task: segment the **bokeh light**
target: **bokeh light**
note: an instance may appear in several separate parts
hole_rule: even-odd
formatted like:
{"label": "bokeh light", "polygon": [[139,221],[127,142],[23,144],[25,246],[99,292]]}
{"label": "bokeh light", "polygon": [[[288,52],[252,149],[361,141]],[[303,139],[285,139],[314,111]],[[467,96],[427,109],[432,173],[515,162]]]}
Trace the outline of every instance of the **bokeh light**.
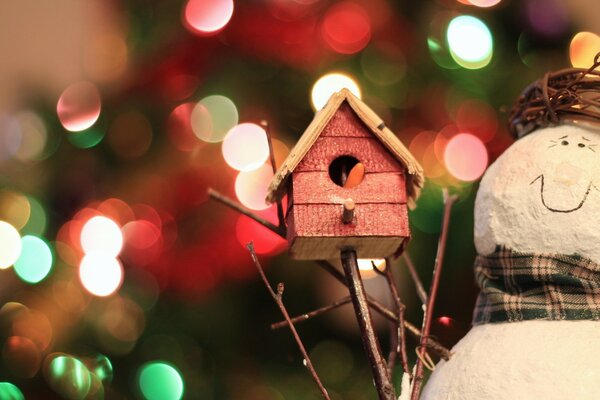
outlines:
{"label": "bokeh light", "polygon": [[463,15],[454,18],[449,24],[447,30],[447,39],[451,54],[455,61],[464,68],[473,69],[477,69],[485,67],[491,60],[493,52],[493,39],[491,33],[485,23],[473,16]]}
{"label": "bokeh light", "polygon": [[20,256],[14,265],[15,272],[25,282],[34,284],[43,280],[49,273],[53,264],[53,253],[48,243],[42,239],[34,236],[26,235],[21,240],[22,248]]}
{"label": "bokeh light", "polygon": [[18,231],[10,224],[4,221],[0,221],[0,269],[5,269],[13,265],[19,257],[21,253],[21,239]]}
{"label": "bokeh light", "polygon": [[185,6],[183,18],[185,24],[191,32],[205,35],[215,33],[224,28],[231,18],[234,10],[234,4],[233,0],[189,0]]}
{"label": "bokeh light", "polygon": [[61,95],[57,103],[57,113],[60,121],[64,128],[69,131],[76,132],[82,131],[92,126],[96,121],[100,115],[101,105],[100,95],[96,87],[91,83],[85,81],[73,84],[66,89]]}
{"label": "bokeh light", "polygon": [[109,358],[102,354],[98,354],[90,364],[89,370],[95,375],[102,381],[108,382],[112,381],[113,375],[113,367],[111,362]]}
{"label": "bokeh light", "polygon": [[225,137],[222,144],[222,152],[225,160],[229,166],[239,171],[250,171],[258,168],[266,161],[269,156],[269,147],[265,130],[261,127],[252,123],[243,123],[236,126],[229,131]]}
{"label": "bokeh light", "polygon": [[492,7],[500,3],[501,0],[464,0],[468,3],[475,6],[482,8],[487,8]]}
{"label": "bokeh light", "polygon": [[28,338],[19,336],[10,336],[5,342],[2,351],[2,357],[4,364],[12,374],[21,378],[31,378],[36,375],[41,365],[42,357],[41,352],[32,340]]}
{"label": "bokeh light", "polygon": [[0,116],[0,132],[3,132],[0,136],[0,161],[9,159],[14,156],[15,156],[21,146],[21,143],[23,139],[22,134],[22,128],[20,125],[18,120],[14,116],[1,113]]}
{"label": "bokeh light", "polygon": [[196,104],[191,102],[181,104],[173,109],[168,118],[167,125],[167,130],[170,139],[174,146],[180,151],[189,152],[197,148],[200,143],[197,139],[191,125],[191,116]]}
{"label": "bokeh light", "polygon": [[182,398],[184,391],[184,382],[178,370],[171,365],[164,362],[156,361],[144,365],[140,370],[139,377],[139,386],[145,399],[150,400],[178,400]]}
{"label": "bokeh light", "polygon": [[81,244],[83,251],[87,254],[101,254],[113,257],[117,256],[121,250],[123,243],[123,236],[120,228],[114,220],[103,216],[94,216],[85,223],[81,232]]}
{"label": "bokeh light", "polygon": [[480,139],[473,135],[463,133],[455,136],[450,139],[446,146],[444,154],[444,159],[446,167],[451,174],[458,179],[464,181],[473,181],[479,178],[486,169],[488,161],[488,154],[484,144]]}
{"label": "bokeh light", "polygon": [[593,63],[595,55],[600,51],[600,36],[591,32],[578,32],[572,39],[570,43],[569,52],[570,60],[573,67],[580,68],[589,68]]}
{"label": "bokeh light", "polygon": [[322,25],[322,34],[324,39],[328,46],[338,53],[347,54],[353,54],[363,49],[369,42],[371,35],[371,25],[369,17],[365,10],[359,4],[349,1],[335,3],[326,11]]}
{"label": "bokeh light", "polygon": [[[236,238],[241,247],[244,249],[249,242],[253,242],[255,250],[257,254],[265,254],[272,255],[282,252],[287,246],[287,241],[275,233],[253,220],[246,216],[240,215],[236,224]],[[271,206],[270,208],[261,212],[260,215],[268,220],[276,221],[276,206]]]}
{"label": "bokeh light", "polygon": [[41,236],[45,233],[47,224],[47,219],[46,212],[42,204],[34,197],[28,196],[28,200],[30,208],[30,212],[29,217],[26,224],[21,228],[21,233]]}
{"label": "bokeh light", "polygon": [[379,274],[373,270],[373,263],[379,271],[385,271],[386,263],[385,259],[357,259],[357,262],[361,277],[367,279],[376,277]]}
{"label": "bokeh light", "polygon": [[97,127],[93,127],[79,132],[74,132],[70,133],[67,137],[68,141],[76,147],[83,149],[91,148],[97,145],[104,139],[105,135],[105,130]]}
{"label": "bokeh light", "polygon": [[101,297],[105,297],[110,295],[117,291],[121,285],[123,277],[123,269],[120,262],[116,258],[101,254],[87,254],[82,259],[79,270],[79,274],[82,285],[92,294]]}
{"label": "bokeh light", "polygon": [[64,398],[69,399],[83,399],[88,395],[91,385],[91,379],[90,374],[87,368],[81,361],[74,357],[66,355],[51,355],[47,357],[52,359],[47,366],[44,374],[49,385],[54,391]]}
{"label": "bokeh light", "polygon": [[260,210],[268,208],[269,206],[265,201],[268,186],[273,176],[272,167],[268,164],[262,164],[264,165],[255,170],[251,171],[244,171],[239,173],[235,181],[235,192],[239,201],[248,208],[254,210]]}
{"label": "bokeh light", "polygon": [[12,225],[15,229],[20,230],[26,225],[31,216],[31,205],[28,198],[24,195],[15,191],[7,189],[2,189],[0,192],[0,219]]}
{"label": "bokeh light", "polygon": [[238,122],[238,112],[234,103],[227,97],[220,95],[212,95],[202,99],[194,108],[191,115],[191,125],[195,135],[200,139],[206,142],[215,143],[221,142],[229,130],[235,126]]}
{"label": "bokeh light", "polygon": [[4,400],[25,400],[24,396],[20,389],[11,383],[7,382],[0,382],[0,398]]}
{"label": "bokeh light", "polygon": [[361,98],[361,91],[356,81],[348,75],[341,73],[329,73],[318,79],[313,86],[311,92],[311,102],[315,110],[319,110],[324,107],[327,102],[332,95],[344,88],[346,88],[352,93],[359,98]]}
{"label": "bokeh light", "polygon": [[39,159],[44,151],[48,139],[48,135],[45,123],[38,115],[31,111],[23,111],[15,115],[21,129],[21,139],[20,146],[14,156],[21,161],[30,161]]}

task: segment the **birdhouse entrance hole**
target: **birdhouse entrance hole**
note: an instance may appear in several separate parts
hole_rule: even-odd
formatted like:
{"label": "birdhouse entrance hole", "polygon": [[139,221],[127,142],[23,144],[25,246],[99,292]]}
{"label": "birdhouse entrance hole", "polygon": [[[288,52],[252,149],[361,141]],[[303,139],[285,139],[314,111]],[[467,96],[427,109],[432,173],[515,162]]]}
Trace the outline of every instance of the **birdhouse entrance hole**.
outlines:
{"label": "birdhouse entrance hole", "polygon": [[354,157],[345,155],[337,158],[332,161],[329,167],[329,175],[332,181],[337,185],[342,187],[349,188],[356,186],[362,182],[364,175],[364,166]]}

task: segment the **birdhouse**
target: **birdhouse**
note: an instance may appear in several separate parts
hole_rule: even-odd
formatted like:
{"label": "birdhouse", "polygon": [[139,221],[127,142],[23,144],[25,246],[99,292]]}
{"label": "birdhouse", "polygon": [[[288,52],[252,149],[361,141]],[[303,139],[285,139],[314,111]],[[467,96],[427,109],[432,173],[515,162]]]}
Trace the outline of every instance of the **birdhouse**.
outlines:
{"label": "birdhouse", "polygon": [[267,193],[267,202],[272,203],[287,195],[286,221],[289,250],[291,258],[311,260],[339,258],[341,250],[353,248],[360,258],[380,258],[400,253],[410,236],[407,208],[415,203],[424,180],[421,166],[394,134],[368,106],[346,89],[342,89],[330,98],[324,108],[317,112],[314,118],[273,178]]}

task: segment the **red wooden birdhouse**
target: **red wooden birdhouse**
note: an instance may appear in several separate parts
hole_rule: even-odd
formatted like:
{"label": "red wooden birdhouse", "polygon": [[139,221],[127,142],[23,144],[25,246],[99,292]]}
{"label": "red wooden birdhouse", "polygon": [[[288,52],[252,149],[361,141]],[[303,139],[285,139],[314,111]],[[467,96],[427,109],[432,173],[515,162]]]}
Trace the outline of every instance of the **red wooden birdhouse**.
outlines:
{"label": "red wooden birdhouse", "polygon": [[338,258],[342,250],[352,248],[360,258],[380,258],[399,253],[410,236],[407,212],[407,207],[414,204],[424,180],[421,166],[393,133],[371,109],[349,91],[345,88],[330,98],[324,108],[317,112],[314,118],[273,178],[268,190],[267,201],[272,203],[288,194],[288,206],[286,212],[287,236],[291,258],[299,259],[329,259]]}

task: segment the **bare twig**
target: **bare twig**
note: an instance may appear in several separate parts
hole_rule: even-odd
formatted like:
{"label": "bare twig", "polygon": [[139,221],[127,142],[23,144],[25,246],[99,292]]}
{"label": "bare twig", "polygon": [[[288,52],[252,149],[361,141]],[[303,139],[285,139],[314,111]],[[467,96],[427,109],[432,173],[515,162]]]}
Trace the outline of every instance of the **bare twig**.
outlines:
{"label": "bare twig", "polygon": [[209,187],[208,191],[208,195],[215,200],[237,211],[242,214],[247,216],[252,219],[269,229],[280,236],[284,238],[286,237],[286,231],[285,227],[279,227],[263,218],[255,214],[251,211],[228,197],[213,189]]}
{"label": "bare twig", "polygon": [[407,251],[405,251],[402,256],[406,264],[416,288],[417,293],[422,303],[422,304],[426,305],[428,301],[427,297],[428,297],[426,292],[421,281],[413,263]]}
{"label": "bare twig", "polygon": [[[405,325],[404,316],[406,307],[401,301],[392,270],[391,260],[388,258],[386,262],[385,276],[392,296],[396,306],[396,310],[398,314],[398,321],[396,333],[396,342],[397,348],[395,349],[395,353],[400,353],[402,366],[404,373],[411,375],[410,369],[409,368],[406,348],[405,329]],[[388,365],[390,364],[390,360],[388,360]],[[392,369],[393,367],[393,360],[392,362]]]}
{"label": "bare twig", "polygon": [[[382,316],[391,321],[397,323],[399,321],[398,316],[378,301],[368,296],[367,297],[367,302],[371,308]],[[326,261],[317,261],[317,264],[343,285],[347,285],[343,274],[331,264]],[[430,348],[440,355],[445,360],[449,360],[451,355],[449,350],[439,343],[431,338],[427,338],[427,347]],[[419,340],[421,337],[421,331],[414,325],[407,321],[405,321],[406,330]]]}
{"label": "bare twig", "polygon": [[418,400],[420,395],[424,372],[424,365],[423,360],[426,349],[426,345],[430,330],[434,307],[440,279],[443,263],[444,254],[446,245],[451,211],[453,205],[457,198],[456,196],[449,196],[446,188],[443,192],[444,202],[444,210],[441,233],[439,239],[431,286],[430,285],[429,298],[425,310],[425,314],[423,320],[422,334],[418,350],[418,357],[415,370],[415,375],[413,380],[411,400]]}
{"label": "bare twig", "polygon": [[[292,323],[302,322],[314,317],[321,315],[327,312],[338,308],[344,305],[348,304],[352,301],[349,295],[344,298],[333,303],[329,305],[301,315],[291,318]],[[284,320],[271,324],[271,329],[275,330],[283,327],[287,326],[287,321]]]}
{"label": "bare twig", "polygon": [[263,282],[271,295],[271,296],[278,306],[287,323],[304,358],[304,363],[312,376],[323,396],[326,400],[330,400],[328,393],[321,382],[319,376],[314,368],[302,341],[299,336],[284,304],[282,300],[282,296],[284,289],[283,283],[279,283],[277,287],[277,294],[272,288],[268,281],[254,250],[253,242],[249,242],[246,246],[250,252],[253,261],[257,268]]}
{"label": "bare twig", "polygon": [[[275,157],[270,129],[270,126],[266,120],[262,120],[261,124],[265,131],[268,143],[270,158],[270,162],[272,166],[272,170],[274,175],[277,173],[277,169]],[[278,223],[279,228],[285,229],[285,222],[282,201],[281,197],[278,197],[276,204],[277,209]]]}
{"label": "bare twig", "polygon": [[388,373],[374,329],[364,287],[358,267],[356,251],[353,249],[346,249],[341,252],[341,259],[351,296],[364,347],[367,354],[373,376],[376,389],[380,400],[396,400],[395,392]]}
{"label": "bare twig", "polygon": [[[231,208],[251,218],[264,226],[276,234],[284,238],[286,237],[285,230],[282,230],[270,222],[263,219],[233,200],[211,188],[207,191],[210,197]],[[393,322],[398,322],[398,317],[390,310],[378,301],[367,296],[367,302],[372,309],[387,319]],[[317,261],[317,265],[323,269],[342,284],[348,286],[343,274],[327,261]],[[433,339],[427,337],[427,347],[433,350],[441,356],[444,360],[449,360],[451,354],[449,350]],[[422,332],[414,325],[405,320],[405,325],[409,333],[419,339]]]}

